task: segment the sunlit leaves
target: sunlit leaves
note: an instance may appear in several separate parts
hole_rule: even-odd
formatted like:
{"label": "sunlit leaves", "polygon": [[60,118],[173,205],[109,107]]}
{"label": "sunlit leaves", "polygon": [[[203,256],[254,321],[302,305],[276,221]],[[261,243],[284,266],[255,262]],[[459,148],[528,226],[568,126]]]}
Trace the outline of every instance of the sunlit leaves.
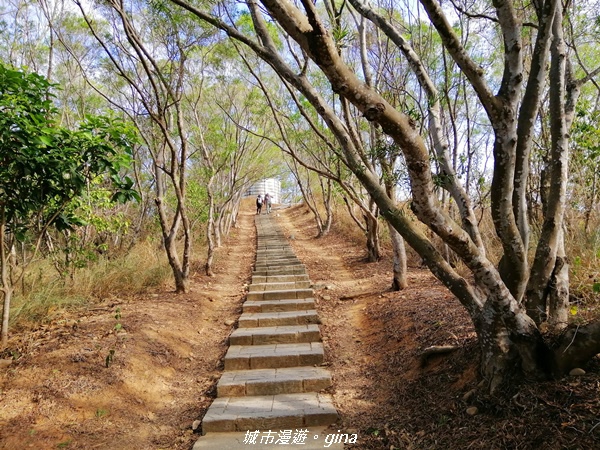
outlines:
{"label": "sunlit leaves", "polygon": [[131,147],[136,139],[132,129],[122,122],[111,118],[88,117],[76,131],[56,126],[54,119],[56,111],[52,104],[51,85],[46,79],[36,74],[27,74],[0,64],[0,91],[6,93],[0,97],[0,203],[5,215],[6,225],[20,229],[30,220],[32,214],[44,220],[51,221],[60,226],[69,226],[73,220],[59,214],[71,200],[81,194],[90,180],[101,174],[107,175],[114,189],[114,199],[123,201],[137,197],[131,179],[120,177],[121,171],[131,163]]}

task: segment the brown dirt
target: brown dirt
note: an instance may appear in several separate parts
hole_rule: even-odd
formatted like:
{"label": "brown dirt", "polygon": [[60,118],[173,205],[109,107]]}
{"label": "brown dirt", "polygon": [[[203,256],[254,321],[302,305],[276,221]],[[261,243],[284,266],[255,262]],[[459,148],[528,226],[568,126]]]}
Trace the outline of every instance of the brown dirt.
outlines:
{"label": "brown dirt", "polygon": [[[315,288],[327,361],[335,382],[330,391],[342,418],[334,429],[359,434],[356,449],[593,449],[600,443],[600,363],[592,362],[585,376],[549,383],[533,383],[507,387],[503,395],[491,398],[478,390],[477,349],[473,330],[461,306],[427,271],[412,266],[407,290],[390,292],[391,266],[388,256],[376,263],[364,262],[364,245],[336,231],[318,240],[310,214],[300,207],[276,212],[298,255],[306,265]],[[226,339],[239,315],[254,253],[253,215],[250,210],[240,216],[239,226],[219,252],[214,278],[195,276],[191,293],[179,295],[158,292],[131,299],[110,298],[86,311],[73,312],[35,330],[21,330],[10,342],[19,357],[7,367],[0,367],[0,449],[72,449],[190,449],[197,437],[192,430],[193,421],[200,419],[212,400],[222,367],[220,360],[226,351]],[[458,351],[421,361],[422,351],[431,345],[458,345]],[[113,361],[108,368],[104,366],[111,349],[115,350]],[[465,411],[474,405],[479,411],[472,417]],[[124,331],[116,332],[115,323],[121,323]],[[122,318],[114,319],[118,308]]]}
{"label": "brown dirt", "polygon": [[[192,431],[192,423],[201,417],[211,403],[222,367],[220,361],[226,350],[226,340],[239,314],[254,255],[255,231],[252,213],[240,217],[239,224],[217,256],[214,279],[195,274],[189,294],[177,295],[166,290],[140,297],[107,299],[85,311],[72,312],[37,329],[14,333],[9,346],[20,355],[8,368],[0,368],[0,449],[34,448],[38,450],[62,448],[77,449],[190,449],[197,438]],[[106,359],[114,349],[113,362],[106,368]],[[115,330],[116,323],[122,324],[122,331]]]}

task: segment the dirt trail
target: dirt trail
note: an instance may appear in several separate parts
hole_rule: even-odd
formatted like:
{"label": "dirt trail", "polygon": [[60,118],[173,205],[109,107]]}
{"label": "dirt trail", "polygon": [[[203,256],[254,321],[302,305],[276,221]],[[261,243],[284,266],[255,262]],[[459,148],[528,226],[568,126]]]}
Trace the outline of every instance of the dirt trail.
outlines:
{"label": "dirt trail", "polygon": [[[600,360],[591,365],[583,378],[507,387],[506,397],[491,398],[473,390],[478,385],[476,338],[468,317],[458,301],[425,270],[412,266],[408,274],[409,287],[401,292],[390,292],[391,264],[389,254],[377,263],[366,263],[363,239],[352,240],[337,230],[318,240],[310,212],[299,207],[274,212],[307,270],[314,285],[327,361],[335,383],[330,390],[341,417],[339,429],[360,436],[356,449],[546,449],[575,449],[600,448],[600,429],[598,425]],[[189,449],[197,439],[191,424],[202,417],[214,395],[228,336],[238,317],[255,254],[255,236],[253,204],[240,216],[239,225],[218,253],[214,278],[195,275],[191,293],[182,296],[153,291],[139,298],[109,298],[85,311],[68,314],[37,329],[24,332],[12,344],[22,355],[8,367],[0,367],[0,449]],[[455,344],[460,350],[421,363],[420,354],[427,346]],[[111,349],[115,350],[113,363],[106,369],[104,362]],[[117,307],[124,332],[115,333]],[[467,407],[478,407],[477,415],[466,414]]]}
{"label": "dirt trail", "polygon": [[[331,393],[341,418],[340,429],[360,436],[356,449],[505,449],[583,449],[600,448],[600,431],[597,414],[600,409],[598,393],[600,360],[591,363],[585,378],[509,386],[499,396],[489,397],[484,389],[477,389],[479,381],[477,366],[479,352],[473,327],[463,307],[428,271],[418,267],[418,259],[409,269],[407,288],[400,292],[391,292],[391,259],[389,253],[376,263],[365,263],[366,250],[363,239],[350,239],[335,229],[327,236],[317,239],[311,214],[304,208],[291,208],[280,215],[282,226],[295,238],[292,242],[296,253],[305,265],[316,288],[316,296],[327,359],[334,383]],[[459,349],[449,354],[434,356],[423,362],[422,351],[431,345],[456,345]],[[474,416],[468,413],[469,408],[477,408]]]}
{"label": "dirt trail", "polygon": [[[20,349],[21,357],[7,368],[0,369],[0,449],[34,448],[38,450],[62,448],[93,449],[190,449],[197,437],[192,432],[192,423],[202,416],[212,399],[215,384],[220,372],[220,360],[226,349],[226,340],[241,309],[241,302],[254,258],[254,216],[250,210],[240,216],[238,225],[217,255],[214,279],[195,273],[189,294],[176,295],[166,290],[135,298],[109,298],[83,311],[69,313],[35,330],[24,332],[10,344]],[[112,349],[114,353],[110,367],[104,367]],[[122,331],[114,330],[117,323],[122,325]]]}

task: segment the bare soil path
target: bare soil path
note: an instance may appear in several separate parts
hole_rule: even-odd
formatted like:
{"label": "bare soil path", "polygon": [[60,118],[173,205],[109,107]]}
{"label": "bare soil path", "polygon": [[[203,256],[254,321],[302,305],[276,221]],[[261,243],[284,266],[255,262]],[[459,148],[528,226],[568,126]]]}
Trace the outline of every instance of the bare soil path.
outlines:
{"label": "bare soil path", "polygon": [[[33,448],[37,450],[63,448],[84,449],[189,449],[198,437],[193,434],[192,423],[201,417],[210,404],[221,369],[220,361],[226,350],[226,340],[237,318],[254,258],[254,215],[249,211],[241,215],[238,224],[217,256],[214,279],[196,274],[189,294],[177,295],[163,291],[136,298],[108,298],[87,310],[68,313],[35,330],[22,330],[11,342],[11,347],[19,350],[20,357],[9,366],[0,369],[0,449],[18,449]],[[106,359],[114,351],[111,364],[106,368]],[[121,324],[122,330],[114,329],[117,323]]]}
{"label": "bare soil path", "polygon": [[[600,397],[598,393],[600,365],[598,358],[587,369],[588,373],[583,377],[506,387],[498,396],[491,398],[480,388],[477,366],[479,352],[471,323],[459,302],[427,271],[414,264],[409,271],[409,287],[401,292],[390,291],[392,262],[389,255],[376,263],[366,263],[364,240],[352,240],[336,229],[323,238],[315,239],[316,232],[311,215],[306,209],[292,208],[282,212],[280,218],[283,228],[293,237],[292,244],[297,255],[304,263],[316,288],[317,308],[323,324],[321,328],[333,381],[332,392],[335,404],[342,418],[340,429],[359,435],[359,442],[351,448],[388,450],[399,449],[600,449]],[[434,345],[455,345],[459,350],[422,360],[423,350]]]}
{"label": "bare soil path", "polygon": [[[318,240],[310,213],[300,207],[274,211],[314,284],[327,361],[334,380],[331,393],[341,418],[337,429],[360,436],[356,449],[591,449],[600,448],[600,364],[594,360],[583,377],[506,387],[503,395],[491,399],[478,389],[477,348],[474,332],[460,304],[426,271],[416,266],[410,268],[408,288],[401,292],[390,292],[391,262],[388,256],[376,263],[365,263],[364,241],[351,239],[338,229]],[[73,311],[34,330],[23,330],[10,343],[20,356],[7,367],[0,367],[0,449],[191,449],[198,437],[191,425],[202,417],[214,397],[228,337],[238,319],[256,249],[253,206],[240,215],[239,224],[218,254],[214,279],[195,275],[191,293],[182,296],[155,291],[138,298],[108,298],[84,311]],[[421,362],[421,352],[430,345],[457,345],[459,350]],[[111,365],[104,367],[111,350],[115,350]],[[123,331],[114,330],[116,323],[121,323]],[[468,408],[478,408],[472,416]]]}

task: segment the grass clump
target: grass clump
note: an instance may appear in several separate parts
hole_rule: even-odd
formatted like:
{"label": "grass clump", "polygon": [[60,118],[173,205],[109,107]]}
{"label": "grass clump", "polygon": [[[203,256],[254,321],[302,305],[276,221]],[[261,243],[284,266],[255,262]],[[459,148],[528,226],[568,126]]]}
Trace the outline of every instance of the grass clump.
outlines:
{"label": "grass clump", "polygon": [[16,292],[12,303],[11,324],[17,327],[52,321],[67,311],[84,307],[112,296],[124,297],[145,294],[148,290],[163,286],[170,281],[171,271],[163,252],[148,240],[135,245],[127,254],[113,258],[102,257],[87,266],[76,270],[72,277],[64,278],[59,276],[48,260],[42,260],[30,269],[30,273]]}

